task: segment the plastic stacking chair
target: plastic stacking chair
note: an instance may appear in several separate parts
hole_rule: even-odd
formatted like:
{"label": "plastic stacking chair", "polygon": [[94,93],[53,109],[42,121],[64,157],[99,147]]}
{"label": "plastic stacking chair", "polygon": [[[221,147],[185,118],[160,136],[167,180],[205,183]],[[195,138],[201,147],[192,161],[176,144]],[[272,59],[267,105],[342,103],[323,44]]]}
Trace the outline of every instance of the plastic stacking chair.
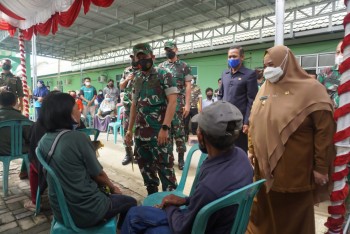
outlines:
{"label": "plastic stacking chair", "polygon": [[69,211],[65,198],[63,191],[58,178],[54,172],[49,166],[43,158],[38,148],[36,150],[36,154],[39,161],[47,171],[47,175],[46,177],[48,184],[48,186],[53,188],[54,193],[57,197],[57,199],[63,221],[63,223],[57,221],[54,215],[51,225],[51,229],[50,234],[68,234],[72,233],[87,234],[97,234],[116,233],[116,219],[113,218],[107,222],[101,225],[90,228],[83,229],[76,227],[72,218]]}
{"label": "plastic stacking chair", "polygon": [[101,132],[97,129],[93,128],[86,128],[84,129],[80,129],[76,130],[79,131],[83,132],[88,136],[93,135],[94,137],[94,141],[97,141],[98,137],[100,133]]}
{"label": "plastic stacking chair", "polygon": [[118,129],[120,128],[121,135],[123,138],[124,134],[124,131],[122,126],[121,115],[123,113],[124,109],[124,107],[120,107],[118,111],[117,118],[116,122],[113,122],[108,125],[107,132],[107,140],[108,142],[109,131],[110,133],[110,128],[113,128],[114,140],[114,144],[116,144],[117,140]]}
{"label": "plastic stacking chair", "polygon": [[[194,144],[191,148],[187,155],[183,171],[180,182],[176,190],[172,191],[168,191],[155,193],[148,196],[143,200],[143,205],[146,206],[153,206],[161,203],[162,199],[166,196],[170,194],[173,194],[181,197],[185,197],[187,196],[183,193],[191,163],[192,157],[195,151],[199,150],[198,144]],[[199,174],[200,168],[203,162],[207,157],[207,154],[202,153],[199,160],[196,171],[195,177],[190,191],[190,195],[194,194],[193,193],[199,178]]]}
{"label": "plastic stacking chair", "polygon": [[246,231],[249,219],[251,207],[255,196],[259,190],[262,185],[266,180],[263,179],[253,183],[231,193],[208,204],[201,209],[196,216],[194,223],[192,227],[192,234],[200,234],[205,233],[207,223],[211,215],[217,211],[223,208],[234,205],[238,205],[237,211],[230,233],[233,234],[244,234]]}
{"label": "plastic stacking chair", "polygon": [[0,124],[0,128],[4,128],[5,127],[10,128],[11,134],[11,151],[10,155],[5,155],[0,156],[0,161],[2,161],[3,165],[3,190],[4,196],[7,196],[8,192],[8,184],[9,170],[10,162],[13,160],[21,158],[25,161],[27,167],[27,171],[29,174],[29,167],[30,163],[28,157],[28,153],[23,153],[22,149],[23,137],[23,128],[24,126],[28,126],[28,130],[29,132],[29,127],[34,123],[28,120],[11,120],[9,121],[1,121]]}

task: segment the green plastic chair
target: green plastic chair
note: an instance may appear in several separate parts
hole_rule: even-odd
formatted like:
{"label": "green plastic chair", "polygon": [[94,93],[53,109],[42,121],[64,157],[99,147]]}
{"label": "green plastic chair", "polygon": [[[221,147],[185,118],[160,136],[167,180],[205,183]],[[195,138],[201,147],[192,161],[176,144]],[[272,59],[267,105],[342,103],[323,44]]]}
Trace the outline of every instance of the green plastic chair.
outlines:
{"label": "green plastic chair", "polygon": [[116,233],[116,219],[112,218],[107,222],[98,226],[90,228],[83,229],[76,227],[72,218],[69,211],[63,191],[58,178],[55,173],[46,162],[43,158],[38,148],[36,150],[36,154],[39,161],[47,171],[46,179],[47,179],[48,186],[54,188],[54,193],[57,197],[57,199],[61,213],[62,219],[63,219],[63,223],[57,221],[54,214],[53,221],[52,219],[50,234],[68,234],[72,233],[87,234],[97,234]]}
{"label": "green plastic chair", "polygon": [[208,204],[201,209],[196,216],[194,223],[192,227],[192,234],[201,234],[205,233],[207,223],[211,215],[217,211],[223,208],[234,205],[238,205],[236,216],[230,232],[232,234],[244,234],[246,231],[249,219],[251,207],[255,196],[263,184],[267,180],[263,179],[253,183],[231,193]]}
{"label": "green plastic chair", "polygon": [[123,138],[124,134],[124,130],[122,125],[121,116],[122,112],[123,114],[124,108],[125,107],[120,107],[118,111],[117,118],[116,122],[109,123],[107,130],[107,140],[108,142],[109,131],[110,133],[110,128],[113,128],[114,139],[114,143],[115,145],[117,141],[118,129],[120,128],[121,135]]}
{"label": "green plastic chair", "polygon": [[97,129],[93,128],[85,128],[83,129],[77,129],[77,131],[79,131],[83,132],[88,136],[93,135],[94,137],[94,141],[97,141],[98,137],[100,133],[101,132]]}
{"label": "green plastic chair", "polygon": [[[198,144],[194,144],[191,148],[188,153],[186,158],[184,167],[180,182],[176,190],[172,191],[168,191],[155,193],[148,196],[143,200],[142,204],[145,206],[153,206],[161,203],[162,199],[166,196],[170,194],[173,194],[181,197],[185,197],[188,196],[183,193],[191,163],[192,157],[195,151],[199,150],[199,148]],[[196,186],[197,182],[198,184],[199,174],[200,168],[203,162],[207,157],[207,154],[202,153],[199,160],[196,171],[195,177],[190,191],[190,195],[192,195]]]}
{"label": "green plastic chair", "polygon": [[21,158],[25,161],[27,167],[27,171],[29,174],[29,167],[30,163],[28,157],[28,153],[24,153],[22,152],[23,142],[23,128],[24,126],[28,126],[28,130],[29,132],[29,127],[34,123],[28,120],[11,120],[9,121],[1,121],[0,124],[0,128],[2,128],[6,127],[10,128],[11,134],[11,151],[10,155],[0,156],[0,161],[2,161],[3,165],[3,190],[4,196],[8,196],[8,184],[9,170],[10,162],[13,160]]}

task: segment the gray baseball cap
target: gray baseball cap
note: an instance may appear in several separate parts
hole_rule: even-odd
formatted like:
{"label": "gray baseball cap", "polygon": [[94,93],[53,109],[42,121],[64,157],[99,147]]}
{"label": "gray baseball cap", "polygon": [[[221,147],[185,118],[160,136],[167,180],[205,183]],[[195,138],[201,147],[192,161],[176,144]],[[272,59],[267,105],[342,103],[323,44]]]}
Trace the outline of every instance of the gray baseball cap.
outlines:
{"label": "gray baseball cap", "polygon": [[219,100],[219,101],[213,103],[202,110],[202,112],[194,116],[191,120],[193,122],[198,123],[199,127],[204,130],[208,134],[215,136],[225,136],[228,122],[236,121],[236,130],[240,130],[242,127],[242,123],[243,117],[239,109],[235,106],[228,102]]}

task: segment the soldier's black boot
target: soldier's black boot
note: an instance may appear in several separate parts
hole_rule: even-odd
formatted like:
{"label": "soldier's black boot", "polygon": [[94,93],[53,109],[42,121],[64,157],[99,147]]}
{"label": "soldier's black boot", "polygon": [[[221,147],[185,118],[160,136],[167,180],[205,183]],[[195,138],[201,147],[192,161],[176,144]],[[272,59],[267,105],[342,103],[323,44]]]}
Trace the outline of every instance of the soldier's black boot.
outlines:
{"label": "soldier's black boot", "polygon": [[132,159],[133,156],[131,147],[125,147],[126,155],[123,160],[122,163],[122,165],[126,165],[130,163]]}
{"label": "soldier's black boot", "polygon": [[179,170],[183,170],[184,164],[184,153],[178,153],[178,166]]}
{"label": "soldier's black boot", "polygon": [[154,193],[157,193],[158,191],[158,187],[154,186],[147,186],[147,191],[149,196],[150,195]]}

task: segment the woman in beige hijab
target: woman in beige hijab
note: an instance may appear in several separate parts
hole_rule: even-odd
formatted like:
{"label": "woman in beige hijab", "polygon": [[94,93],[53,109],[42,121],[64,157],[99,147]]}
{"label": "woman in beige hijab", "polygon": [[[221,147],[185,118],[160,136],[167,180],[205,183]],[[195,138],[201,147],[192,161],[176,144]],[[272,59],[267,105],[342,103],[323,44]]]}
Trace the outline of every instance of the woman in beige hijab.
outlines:
{"label": "woman in beige hijab", "polygon": [[252,145],[252,153],[255,158],[255,173],[256,179],[266,178],[267,182],[260,191],[253,205],[250,222],[247,233],[292,234],[310,234],[315,233],[314,211],[313,205],[325,198],[329,198],[328,188],[331,189],[329,179],[330,171],[335,154],[332,140],[335,126],[331,101],[322,85],[306,73],[300,66],[289,48],[284,46],[276,46],[267,50],[264,57],[264,76],[266,81],[257,94],[252,108],[250,120],[250,134]]}

